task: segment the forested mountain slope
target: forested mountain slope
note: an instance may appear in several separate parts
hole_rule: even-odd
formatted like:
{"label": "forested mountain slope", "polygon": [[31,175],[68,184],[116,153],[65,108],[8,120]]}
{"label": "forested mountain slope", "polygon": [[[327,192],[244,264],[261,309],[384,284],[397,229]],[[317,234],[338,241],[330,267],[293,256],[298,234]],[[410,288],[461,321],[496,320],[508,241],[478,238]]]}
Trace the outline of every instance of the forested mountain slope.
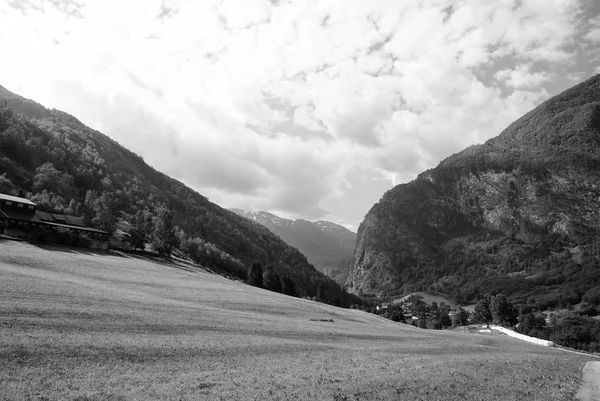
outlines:
{"label": "forested mountain slope", "polygon": [[336,283],[316,270],[299,251],[289,246],[266,228],[220,207],[180,182],[157,171],[146,164],[143,159],[101,133],[87,127],[72,116],[60,111],[46,109],[41,105],[12,93],[0,86],[0,191],[16,193],[22,191],[43,209],[77,214],[84,210],[91,194],[99,197],[106,192],[117,203],[115,208],[125,219],[139,211],[154,213],[161,204],[173,211],[175,223],[184,231],[186,238],[198,238],[201,244],[215,248],[247,265],[257,261],[270,265],[281,275],[288,275],[294,282],[299,296],[315,296],[320,285],[323,289],[328,301],[349,305],[351,299]]}
{"label": "forested mountain slope", "polygon": [[349,263],[353,253],[356,240],[356,234],[342,226],[331,222],[321,220],[314,222],[301,219],[294,220],[286,219],[264,211],[254,212],[237,209],[231,209],[236,213],[261,224],[283,239],[286,243],[298,249],[318,270],[332,278],[339,283],[344,283],[348,272]]}
{"label": "forested mountain slope", "polygon": [[545,102],[513,123],[498,136],[481,145],[473,146],[444,160],[436,167],[421,174],[414,181],[394,187],[369,211],[359,228],[352,268],[347,281],[348,288],[355,293],[394,296],[418,290],[426,290],[449,294],[460,302],[474,300],[486,293],[503,292],[517,302],[549,307],[578,303],[583,300],[598,305],[600,298],[600,74]]}

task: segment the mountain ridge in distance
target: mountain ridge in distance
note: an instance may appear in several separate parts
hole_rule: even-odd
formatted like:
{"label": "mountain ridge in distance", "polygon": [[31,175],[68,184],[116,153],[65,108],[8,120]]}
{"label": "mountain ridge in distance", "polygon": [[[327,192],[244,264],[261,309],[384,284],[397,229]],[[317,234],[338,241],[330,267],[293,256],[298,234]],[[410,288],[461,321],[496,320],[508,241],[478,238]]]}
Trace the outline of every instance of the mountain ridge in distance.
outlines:
{"label": "mountain ridge in distance", "polygon": [[230,210],[250,220],[255,221],[266,227],[285,241],[289,245],[299,250],[318,270],[331,277],[337,282],[341,284],[345,282],[350,260],[353,253],[357,234],[338,224],[323,220],[312,222],[302,219],[293,220],[283,218],[269,212],[261,211],[255,212],[232,208]]}

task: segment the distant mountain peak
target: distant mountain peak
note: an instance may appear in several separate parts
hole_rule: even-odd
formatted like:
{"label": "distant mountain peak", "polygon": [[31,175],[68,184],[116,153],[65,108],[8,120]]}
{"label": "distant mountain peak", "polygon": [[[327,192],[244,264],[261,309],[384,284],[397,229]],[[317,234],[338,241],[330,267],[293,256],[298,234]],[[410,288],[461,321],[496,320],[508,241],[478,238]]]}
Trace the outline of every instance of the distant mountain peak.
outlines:
{"label": "distant mountain peak", "polygon": [[333,230],[350,234],[357,234],[343,226],[329,221],[323,220],[311,221],[304,219],[298,219],[294,220],[283,218],[267,211],[249,211],[238,208],[230,208],[229,210],[239,215],[256,221],[268,219],[279,222],[279,224],[307,224],[320,227],[322,231]]}
{"label": "distant mountain peak", "polygon": [[307,257],[308,261],[321,271],[340,282],[344,282],[349,260],[352,255],[356,239],[356,234],[342,226],[328,221],[321,220],[314,222],[303,219],[289,220],[265,211],[254,212],[241,209],[229,209],[233,212],[266,227],[277,235],[290,245],[296,248]]}

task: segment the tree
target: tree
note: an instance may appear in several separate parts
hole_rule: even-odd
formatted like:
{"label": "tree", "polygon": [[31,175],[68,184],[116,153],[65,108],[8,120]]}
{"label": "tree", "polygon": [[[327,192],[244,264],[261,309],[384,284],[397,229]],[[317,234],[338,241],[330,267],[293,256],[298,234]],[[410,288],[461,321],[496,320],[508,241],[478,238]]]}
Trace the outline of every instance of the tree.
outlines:
{"label": "tree", "polygon": [[0,133],[4,132],[10,125],[9,122],[12,118],[14,114],[14,112],[6,105],[8,104],[6,99],[4,99],[0,104]]}
{"label": "tree", "polygon": [[492,314],[490,308],[490,296],[486,294],[486,297],[478,301],[478,302],[475,306],[473,314],[473,321],[476,323],[489,325],[492,321]]}
{"label": "tree", "polygon": [[78,202],[73,198],[71,198],[71,199],[68,206],[65,208],[64,213],[68,215],[72,215],[76,213],[77,206]]}
{"label": "tree", "polygon": [[492,298],[490,307],[492,315],[492,320],[494,324],[509,326],[514,326],[517,322],[517,312],[513,306],[508,300],[506,296],[502,294],[498,294]]}
{"label": "tree", "polygon": [[544,315],[540,313],[529,313],[524,315],[519,316],[518,321],[519,319],[519,324],[517,330],[518,331],[524,334],[529,334],[533,330],[541,331],[544,328],[546,323]]}
{"label": "tree", "polygon": [[131,219],[130,222],[131,228],[130,226],[129,232],[130,236],[129,241],[132,246],[136,249],[144,249],[145,245],[148,241],[148,237],[150,233],[149,227],[147,223],[147,215],[149,214],[148,210],[143,211],[139,210]]}
{"label": "tree", "polygon": [[282,292],[281,279],[275,270],[270,266],[268,266],[265,271],[263,275],[263,283],[265,288],[271,291],[278,292]]}
{"label": "tree", "polygon": [[113,193],[106,191],[105,190],[95,203],[94,209],[95,211],[95,216],[92,220],[92,224],[96,227],[109,233],[112,233],[116,228],[117,216],[118,210],[117,205],[117,201]]}
{"label": "tree", "polygon": [[468,313],[466,310],[459,306],[456,311],[452,318],[452,325],[455,327],[468,325]]}
{"label": "tree", "polygon": [[426,313],[423,309],[423,311],[420,311],[418,315],[418,327],[424,329],[428,328],[427,327],[427,318]]}
{"label": "tree", "polygon": [[47,162],[35,169],[36,173],[33,180],[33,189],[39,191],[45,189],[59,193],[70,192],[74,186],[74,180],[72,176],[67,173],[64,174],[57,170],[51,162]]}
{"label": "tree", "polygon": [[98,199],[98,193],[94,190],[87,190],[83,205],[80,210],[82,212],[82,216],[85,224],[87,225],[91,224],[92,221],[95,216],[96,203]]}
{"label": "tree", "polygon": [[173,221],[173,213],[164,206],[158,207],[152,238],[152,248],[162,256],[170,256],[173,247],[175,243],[175,237],[173,229],[174,228]]}
{"label": "tree", "polygon": [[436,320],[438,320],[440,328],[446,328],[451,326],[452,325],[452,321],[449,315],[450,309],[451,309],[449,305],[447,305],[443,302],[442,302],[439,307],[436,313]]}
{"label": "tree", "polygon": [[13,193],[14,187],[14,186],[11,180],[6,177],[6,173],[4,173],[0,175],[0,193],[11,194]]}
{"label": "tree", "polygon": [[259,262],[255,262],[251,267],[249,272],[248,279],[248,283],[251,285],[256,287],[263,288],[263,271],[262,264]]}
{"label": "tree", "polygon": [[184,230],[180,227],[176,226],[173,231],[174,231],[175,241],[175,247],[179,248],[181,251],[181,243],[187,241],[187,237]]}
{"label": "tree", "polygon": [[325,302],[324,289],[322,284],[321,282],[318,286],[317,290],[316,301],[321,302]]}
{"label": "tree", "polygon": [[296,296],[296,290],[294,281],[288,276],[284,275],[282,279],[282,293],[291,296]]}
{"label": "tree", "polygon": [[404,322],[405,318],[402,307],[400,304],[389,304],[387,310],[384,315],[384,317],[396,322]]}
{"label": "tree", "polygon": [[60,178],[60,173],[54,166],[51,162],[47,162],[42,165],[36,168],[35,173],[36,173],[33,178],[33,189],[39,192],[44,189],[47,189],[52,191],[56,191],[59,186]]}

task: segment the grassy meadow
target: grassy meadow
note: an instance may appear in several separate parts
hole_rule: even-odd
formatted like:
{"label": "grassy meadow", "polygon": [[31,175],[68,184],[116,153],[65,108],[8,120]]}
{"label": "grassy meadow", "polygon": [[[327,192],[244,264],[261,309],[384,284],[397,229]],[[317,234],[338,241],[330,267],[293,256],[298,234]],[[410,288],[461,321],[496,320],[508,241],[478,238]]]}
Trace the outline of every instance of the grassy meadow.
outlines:
{"label": "grassy meadow", "polygon": [[0,400],[292,400],[572,400],[579,386],[583,364],[591,358],[531,345],[505,336],[448,331],[427,331],[392,322],[360,311],[341,309],[254,288],[191,266],[160,262],[142,257],[36,245],[0,240]]}

